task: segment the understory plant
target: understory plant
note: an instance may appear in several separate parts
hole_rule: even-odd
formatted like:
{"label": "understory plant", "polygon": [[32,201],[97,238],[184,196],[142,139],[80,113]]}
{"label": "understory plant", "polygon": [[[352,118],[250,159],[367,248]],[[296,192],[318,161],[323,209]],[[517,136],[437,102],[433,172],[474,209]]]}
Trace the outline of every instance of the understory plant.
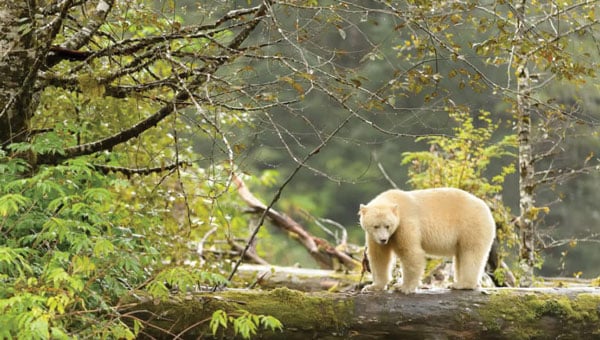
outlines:
{"label": "understory plant", "polygon": [[[218,262],[205,261],[191,266],[189,259],[199,256],[190,250],[189,244],[206,224],[220,225],[220,233],[231,233],[232,221],[223,222],[227,217],[223,207],[220,215],[210,210],[200,199],[188,201],[190,224],[176,224],[173,206],[167,206],[169,190],[159,187],[169,182],[169,177],[129,179],[121,175],[100,170],[85,156],[57,165],[47,165],[32,169],[23,158],[14,156],[24,152],[47,152],[48,144],[22,144],[9,146],[10,153],[0,150],[0,339],[51,339],[96,338],[135,339],[147,325],[132,312],[137,302],[145,298],[164,300],[178,294],[186,294],[201,287],[224,286],[228,283]],[[262,316],[257,319],[250,312],[228,317],[243,337],[251,336],[259,324],[278,329],[276,319]],[[159,185],[147,185],[158,181]]]}
{"label": "understory plant", "polygon": [[[518,242],[512,221],[510,210],[502,201],[502,194],[503,184],[507,176],[515,172],[514,162],[516,145],[516,136],[510,134],[494,139],[500,123],[492,121],[490,112],[481,110],[474,115],[465,107],[453,105],[445,108],[454,125],[451,136],[439,135],[434,135],[422,137],[417,140],[426,142],[428,146],[428,151],[405,152],[402,156],[402,164],[408,166],[409,183],[416,189],[443,187],[452,187],[462,189],[469,192],[486,201],[491,208],[497,227],[497,238],[500,245],[498,254],[500,259],[507,258]],[[498,281],[503,282],[505,274],[502,269],[497,269],[495,275]],[[495,159],[499,164],[491,163]]]}

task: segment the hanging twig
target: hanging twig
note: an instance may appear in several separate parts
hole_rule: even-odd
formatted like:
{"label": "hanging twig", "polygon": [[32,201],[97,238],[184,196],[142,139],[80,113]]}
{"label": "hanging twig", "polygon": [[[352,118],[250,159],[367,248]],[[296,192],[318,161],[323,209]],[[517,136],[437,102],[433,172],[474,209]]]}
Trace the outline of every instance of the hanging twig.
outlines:
{"label": "hanging twig", "polygon": [[399,189],[399,188],[396,183],[392,180],[390,176],[388,175],[383,166],[380,162],[377,162],[377,165],[380,171],[384,177],[390,184],[394,189]]}

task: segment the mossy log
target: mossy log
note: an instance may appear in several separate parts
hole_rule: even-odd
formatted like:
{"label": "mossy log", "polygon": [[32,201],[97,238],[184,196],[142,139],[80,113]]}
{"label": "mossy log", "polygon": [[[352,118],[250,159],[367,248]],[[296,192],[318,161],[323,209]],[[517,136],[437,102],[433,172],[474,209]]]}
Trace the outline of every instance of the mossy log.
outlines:
{"label": "mossy log", "polygon": [[[212,313],[220,309],[232,314],[244,310],[257,314],[274,316],[284,324],[283,331],[260,330],[256,337],[264,339],[501,339],[600,339],[600,288],[487,289],[476,291],[424,290],[412,295],[404,295],[396,292],[364,293],[305,293],[285,288],[278,288],[270,291],[248,290],[230,290],[213,293],[195,293],[161,302],[147,301],[138,304],[126,313],[147,323],[139,338],[170,339],[174,338],[185,339],[214,338],[208,326]],[[227,329],[219,329],[215,338],[234,338],[231,324]]]}

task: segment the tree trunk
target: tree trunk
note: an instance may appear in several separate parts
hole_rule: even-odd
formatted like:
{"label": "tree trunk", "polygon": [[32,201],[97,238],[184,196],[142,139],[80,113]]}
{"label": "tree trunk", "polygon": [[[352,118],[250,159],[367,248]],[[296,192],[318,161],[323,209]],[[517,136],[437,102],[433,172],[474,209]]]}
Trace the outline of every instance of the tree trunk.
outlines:
{"label": "tree trunk", "polygon": [[33,67],[36,57],[36,52],[34,45],[33,33],[35,29],[34,24],[34,15],[33,11],[36,7],[36,2],[32,0],[23,1],[5,0],[0,0],[0,12],[2,16],[0,23],[0,48],[0,73],[2,77],[0,84],[0,148],[12,142],[17,142],[25,140],[28,133],[29,121],[34,111],[34,91],[32,86],[35,76]]}
{"label": "tree trunk", "polygon": [[[411,295],[386,292],[363,294],[319,293],[305,293],[285,288],[279,288],[270,291],[244,290],[234,290],[215,293],[200,293],[188,295],[184,298],[160,302],[154,301],[145,301],[126,311],[126,315],[144,322],[146,326],[138,338],[145,339],[188,339],[211,338],[209,323],[213,312],[220,309],[234,317],[242,309],[258,315],[271,315],[283,323],[283,331],[258,330],[260,338],[267,339],[436,339],[554,339],[558,338],[587,339],[599,336],[600,290],[592,288],[572,289],[498,289],[475,291],[430,290]],[[232,338],[234,326],[230,323],[226,329],[220,328],[217,332],[217,338]]]}
{"label": "tree trunk", "polygon": [[520,213],[516,224],[520,231],[520,261],[523,271],[520,281],[521,286],[531,286],[533,279],[535,261],[535,249],[534,194],[535,183],[534,176],[535,172],[531,139],[531,81],[529,73],[527,56],[521,45],[525,40],[525,35],[528,27],[524,21],[527,3],[523,0],[516,9],[517,27],[514,57],[516,62],[517,80],[516,114],[518,135],[519,169],[519,199]]}

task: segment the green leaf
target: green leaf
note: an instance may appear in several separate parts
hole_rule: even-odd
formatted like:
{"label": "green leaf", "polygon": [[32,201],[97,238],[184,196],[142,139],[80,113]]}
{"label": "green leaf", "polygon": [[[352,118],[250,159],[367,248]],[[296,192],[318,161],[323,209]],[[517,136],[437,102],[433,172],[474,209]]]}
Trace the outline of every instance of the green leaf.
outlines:
{"label": "green leaf", "polygon": [[156,298],[163,299],[167,298],[169,295],[169,291],[165,284],[161,282],[155,280],[149,284],[147,289],[150,294],[154,297]]}
{"label": "green leaf", "polygon": [[31,273],[32,269],[29,263],[25,257],[32,250],[21,248],[13,248],[5,246],[0,246],[0,273],[4,273],[11,274],[11,276],[16,276],[17,272],[19,276],[23,276],[27,273]]}
{"label": "green leaf", "polygon": [[115,247],[112,242],[107,239],[103,238],[98,238],[95,242],[93,250],[93,254],[98,257],[105,256],[109,255],[113,253],[115,249]]}
{"label": "green leaf", "polygon": [[109,201],[111,197],[111,193],[107,190],[103,188],[90,188],[86,190],[85,190],[83,195],[85,200],[89,200],[99,202]]}
{"label": "green leaf", "polygon": [[61,340],[68,340],[72,338],[62,329],[58,327],[51,327],[50,330],[51,337],[52,339]]}
{"label": "green leaf", "polygon": [[251,336],[256,334],[257,325],[254,321],[253,314],[252,314],[244,310],[244,314],[234,320],[234,332],[241,335],[245,339],[249,339]]}
{"label": "green leaf", "polygon": [[272,331],[279,330],[281,331],[283,328],[283,324],[276,318],[272,316],[270,316],[260,315],[261,319],[260,321],[264,328],[267,329],[271,329]]}
{"label": "green leaf", "polygon": [[65,312],[65,308],[68,304],[72,302],[71,298],[64,294],[60,294],[58,295],[49,297],[46,303],[46,304],[49,309],[51,313],[56,311],[59,314],[64,314]]}
{"label": "green leaf", "polygon": [[215,310],[217,311],[213,312],[209,326],[213,335],[216,335],[216,333],[219,327],[227,328],[227,313],[223,310]]}
{"label": "green leaf", "polygon": [[78,273],[89,274],[93,272],[96,268],[96,265],[92,262],[88,256],[75,255],[72,259],[72,272],[73,274]]}
{"label": "green leaf", "polygon": [[48,320],[48,315],[42,315],[29,324],[29,328],[34,339],[50,339],[50,332]]}
{"label": "green leaf", "polygon": [[62,283],[67,282],[71,279],[71,277],[63,268],[59,267],[54,267],[49,269],[46,273],[46,280],[53,283],[53,287],[55,288],[59,288],[60,287]]}
{"label": "green leaf", "polygon": [[15,214],[19,212],[19,209],[24,207],[30,204],[31,199],[20,194],[7,194],[0,197],[0,216],[5,217],[9,215]]}

